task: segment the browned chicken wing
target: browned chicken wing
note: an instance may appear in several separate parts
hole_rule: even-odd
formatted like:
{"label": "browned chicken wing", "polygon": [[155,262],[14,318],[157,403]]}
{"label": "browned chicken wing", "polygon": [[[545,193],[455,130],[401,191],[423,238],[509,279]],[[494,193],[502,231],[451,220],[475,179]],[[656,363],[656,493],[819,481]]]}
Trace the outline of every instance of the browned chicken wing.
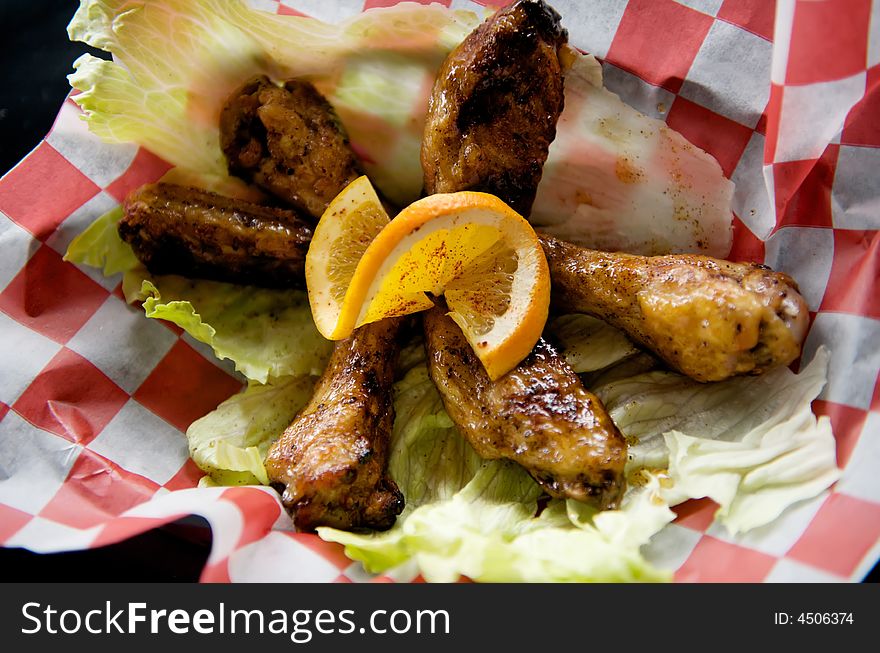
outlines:
{"label": "browned chicken wing", "polygon": [[[426,192],[435,193],[473,189],[492,192],[526,217],[529,213],[563,102],[563,78],[557,52],[567,39],[557,13],[541,1],[521,0],[495,14],[470,34],[442,66],[432,95],[422,149]],[[597,398],[588,392],[566,362],[543,339],[518,367],[497,381],[491,381],[457,326],[438,307],[425,316],[425,331],[430,373],[456,426],[482,457],[507,458],[520,463],[552,495],[594,501],[605,507],[615,505],[623,491],[626,444]]]}
{"label": "browned chicken wing", "polygon": [[757,264],[729,262],[698,255],[676,255],[649,257],[589,250],[545,236],[540,237],[550,266],[554,306],[564,311],[589,313],[621,329],[632,339],[656,354],[672,367],[698,381],[717,381],[739,374],[758,374],[774,367],[791,363],[800,353],[808,324],[808,308],[795,283],[789,276]]}
{"label": "browned chicken wing", "polygon": [[495,14],[471,33],[448,57],[439,71],[430,101],[421,154],[427,194],[474,190],[495,194],[524,216],[529,215],[549,146],[555,136],[557,119],[563,108],[563,78],[557,50],[567,42],[567,34],[560,24],[560,16],[543,1],[521,0]]}
{"label": "browned chicken wing", "polygon": [[163,183],[145,185],[128,196],[123,204],[124,215],[117,226],[120,237],[131,245],[136,256],[153,274],[179,274],[184,276],[274,287],[304,287],[304,262],[312,231],[311,227],[293,211],[263,206],[192,188]]}
{"label": "browned chicken wing", "polygon": [[515,369],[497,381],[492,382],[458,326],[447,315],[442,305],[425,313],[424,324],[430,376],[439,390],[450,418],[480,456],[487,459],[505,458],[521,464],[550,495],[594,502],[604,508],[615,506],[625,487],[623,475],[627,449],[625,441],[596,396],[586,390],[577,376],[549,343],[541,339],[527,358]]}
{"label": "browned chicken wing", "polygon": [[351,337],[338,343],[311,400],[270,449],[266,462],[266,467],[270,480],[281,492],[284,505],[292,513],[296,526],[305,531],[323,525],[346,529],[361,528],[388,529],[403,508],[403,497],[394,481],[386,474],[389,440],[393,423],[392,386],[398,349],[396,337],[400,324],[400,318],[391,318],[367,325],[355,331]]}
{"label": "browned chicken wing", "polygon": [[231,173],[254,183],[287,203],[304,211],[315,218],[319,218],[331,200],[349,183],[360,175],[359,165],[331,105],[310,83],[299,80],[288,81],[281,88],[263,75],[249,82],[231,96],[223,107],[220,124],[221,144]]}

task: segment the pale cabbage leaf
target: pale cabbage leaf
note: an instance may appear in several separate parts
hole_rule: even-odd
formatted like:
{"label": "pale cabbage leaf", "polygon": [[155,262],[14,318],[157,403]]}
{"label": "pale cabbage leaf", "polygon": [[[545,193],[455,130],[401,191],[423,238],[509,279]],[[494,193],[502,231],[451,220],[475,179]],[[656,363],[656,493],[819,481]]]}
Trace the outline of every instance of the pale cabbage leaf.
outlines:
{"label": "pale cabbage leaf", "polygon": [[829,353],[822,347],[798,375],[783,367],[758,376],[736,377],[720,383],[702,384],[670,372],[651,372],[617,380],[595,388],[616,424],[629,440],[629,473],[642,469],[667,469],[673,486],[663,494],[672,506],[691,498],[710,497],[719,504],[717,517],[733,534],[768,524],[794,503],[814,497],[834,483],[839,476],[834,437],[827,417],[815,418],[810,406],[825,384]]}
{"label": "pale cabbage leaf", "polygon": [[191,457],[198,467],[207,473],[213,483],[221,485],[269,484],[264,464],[268,449],[290,423],[296,414],[310,399],[315,379],[307,376],[269,380],[268,384],[249,383],[246,389],[222,402],[215,410],[192,423],[186,433]]}

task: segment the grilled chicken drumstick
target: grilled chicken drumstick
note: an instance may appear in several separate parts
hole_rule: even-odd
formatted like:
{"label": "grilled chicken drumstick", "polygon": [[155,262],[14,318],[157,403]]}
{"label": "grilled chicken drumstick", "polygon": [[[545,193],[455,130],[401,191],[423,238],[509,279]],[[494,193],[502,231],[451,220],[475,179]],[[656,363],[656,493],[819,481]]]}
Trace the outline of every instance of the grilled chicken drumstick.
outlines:
{"label": "grilled chicken drumstick", "polygon": [[271,448],[265,463],[270,480],[282,493],[282,502],[291,511],[297,528],[308,531],[322,525],[346,529],[359,528],[388,529],[403,508],[403,497],[397,486],[386,473],[389,439],[393,423],[392,387],[398,348],[396,340],[401,318],[390,318],[356,330],[352,336],[338,343],[309,403]]}
{"label": "grilled chicken drumstick", "polygon": [[656,354],[672,367],[698,381],[719,381],[737,374],[758,374],[774,367],[791,363],[800,353],[808,324],[808,308],[795,283],[789,276],[757,264],[735,263],[697,255],[675,255],[648,257],[588,250],[547,236],[540,236],[552,275],[554,305],[564,311],[589,313],[624,331],[635,341]]}
{"label": "grilled chicken drumstick", "polygon": [[312,228],[294,211],[263,206],[197,189],[164,183],[146,185],[129,195],[123,203],[123,216],[118,225],[119,236],[131,245],[138,259],[154,274],[177,274],[185,276],[272,287],[304,287],[304,271],[305,257],[312,235]]}
{"label": "grilled chicken drumstick", "polygon": [[[473,189],[491,192],[528,216],[563,102],[561,69],[557,50],[567,42],[558,14],[543,2],[522,0],[498,12],[470,34],[447,58],[434,85],[422,149],[427,194]],[[427,314],[424,322],[430,374],[455,425],[482,457],[511,459],[522,465],[553,496],[595,501],[602,507],[615,506],[625,488],[626,443],[598,399],[586,390],[575,373],[547,342],[540,340],[529,357],[514,370],[492,383],[458,327],[437,307]]]}
{"label": "grilled chicken drumstick", "polygon": [[557,120],[563,108],[563,78],[557,50],[567,42],[567,33],[561,26],[559,14],[543,2],[522,1],[499,11],[478,27],[449,55],[441,67],[429,102],[428,121],[424,134],[421,157],[426,189],[429,194],[473,190],[491,193],[501,198],[521,215],[529,216],[550,144],[555,137]]}
{"label": "grilled chicken drumstick", "polygon": [[306,212],[316,219],[320,218],[330,201],[349,183],[360,176],[360,167],[331,105],[308,81],[290,80],[281,88],[262,75],[248,82],[228,99],[221,112],[220,127],[221,146],[227,159],[230,173],[252,182],[285,202]]}
{"label": "grilled chicken drumstick", "polygon": [[626,443],[596,396],[586,390],[578,377],[551,345],[541,338],[530,354],[518,367],[495,382],[491,381],[460,329],[446,314],[445,305],[440,304],[425,314],[424,323],[430,376],[442,395],[447,412],[459,430],[481,457],[488,459],[506,458],[521,464],[550,495],[594,502],[601,507],[615,506],[624,489],[624,467],[626,460]]}

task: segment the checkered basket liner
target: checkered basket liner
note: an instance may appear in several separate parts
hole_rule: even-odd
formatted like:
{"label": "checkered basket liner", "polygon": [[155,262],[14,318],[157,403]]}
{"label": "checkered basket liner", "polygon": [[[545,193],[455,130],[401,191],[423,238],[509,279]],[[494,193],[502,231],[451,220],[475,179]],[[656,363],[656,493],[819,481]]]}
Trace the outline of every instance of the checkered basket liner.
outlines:
{"label": "checkered basket liner", "polygon": [[[832,421],[842,477],[831,490],[789,509],[773,524],[736,537],[712,522],[715,504],[709,500],[690,501],[676,508],[678,518],[653,539],[647,555],[682,581],[860,581],[880,556],[880,296],[880,236],[880,5],[870,1],[740,0],[555,0],[573,44],[602,60],[606,86],[642,112],[659,118],[715,157],[735,184],[733,259],[763,262],[796,278],[810,307],[811,327],[803,355],[808,360],[822,343],[832,350],[828,384],[812,408]],[[202,345],[165,322],[144,319],[140,309],[125,305],[117,279],[61,260],[70,241],[99,215],[118,204],[129,191],[162,175],[169,166],[142,148],[105,145],[88,132],[75,104],[67,99],[46,139],[0,181],[0,506],[0,544],[43,552],[92,548],[113,543],[187,515],[201,515],[212,525],[213,546],[202,576],[203,581],[380,581],[346,558],[340,546],[294,531],[274,492],[262,487],[195,489],[200,473],[188,458],[184,432],[189,424],[241,389],[241,382]],[[253,0],[258,8],[281,14],[301,14],[334,21],[373,7],[394,5],[396,0]],[[444,5],[481,11],[506,2],[443,1]]]}

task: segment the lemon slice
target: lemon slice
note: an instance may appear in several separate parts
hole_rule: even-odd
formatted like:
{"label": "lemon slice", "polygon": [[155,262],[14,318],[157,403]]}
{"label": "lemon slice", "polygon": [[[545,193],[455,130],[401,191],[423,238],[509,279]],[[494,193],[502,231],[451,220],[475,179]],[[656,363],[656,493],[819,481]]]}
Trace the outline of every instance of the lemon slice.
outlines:
{"label": "lemon slice", "polygon": [[354,328],[359,306],[345,310],[346,293],[358,264],[367,248],[384,226],[389,223],[389,218],[367,177],[362,176],[352,182],[336,196],[325,211],[315,229],[311,244],[306,256],[305,273],[309,299],[314,320],[319,331],[326,339],[337,340],[348,336]]}
{"label": "lemon slice", "polygon": [[549,272],[544,254],[536,235],[527,221],[494,195],[466,191],[457,193],[432,195],[410,205],[384,227],[365,250],[351,278],[333,333],[345,338],[355,328],[387,317],[403,315],[431,308],[434,304],[430,296],[445,295],[451,318],[459,325],[492,379],[499,378],[526,357],[540,336],[547,318],[550,292]]}

